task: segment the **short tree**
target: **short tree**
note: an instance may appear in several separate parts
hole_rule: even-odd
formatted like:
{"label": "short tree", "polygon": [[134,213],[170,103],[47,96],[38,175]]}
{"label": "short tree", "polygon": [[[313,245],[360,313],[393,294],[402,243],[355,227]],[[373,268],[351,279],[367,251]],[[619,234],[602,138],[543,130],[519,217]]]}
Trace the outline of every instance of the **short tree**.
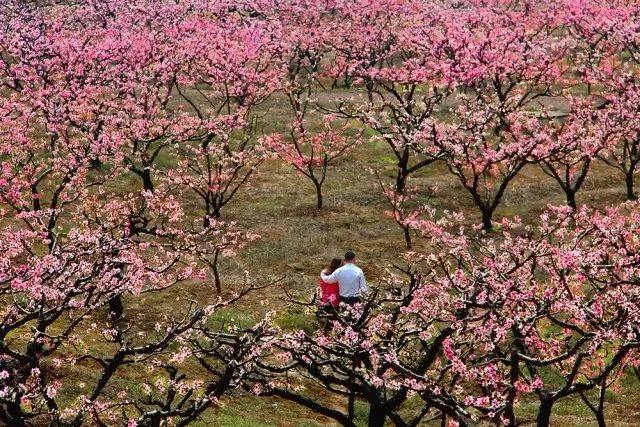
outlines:
{"label": "short tree", "polygon": [[566,117],[552,118],[545,113],[546,124],[542,131],[549,139],[546,143],[550,147],[544,158],[540,159],[540,166],[543,172],[555,180],[565,194],[567,205],[574,209],[577,207],[576,194],[582,187],[587,177],[592,163],[605,148],[611,145],[618,129],[612,127],[610,123],[602,112],[593,106],[593,100],[574,100],[570,111]]}

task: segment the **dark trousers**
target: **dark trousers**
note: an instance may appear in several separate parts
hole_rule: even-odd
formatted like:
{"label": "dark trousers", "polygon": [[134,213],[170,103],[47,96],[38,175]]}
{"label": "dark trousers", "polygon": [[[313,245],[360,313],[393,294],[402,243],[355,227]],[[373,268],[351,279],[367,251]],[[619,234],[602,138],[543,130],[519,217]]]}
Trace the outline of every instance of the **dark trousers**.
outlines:
{"label": "dark trousers", "polygon": [[348,305],[354,305],[358,303],[360,303],[360,297],[342,297],[341,295],[340,300],[340,302],[342,302]]}

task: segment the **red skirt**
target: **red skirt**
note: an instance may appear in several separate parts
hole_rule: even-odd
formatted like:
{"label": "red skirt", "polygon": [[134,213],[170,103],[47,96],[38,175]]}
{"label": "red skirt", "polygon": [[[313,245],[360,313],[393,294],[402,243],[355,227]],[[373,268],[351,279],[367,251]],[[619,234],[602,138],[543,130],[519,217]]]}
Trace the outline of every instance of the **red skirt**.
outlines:
{"label": "red skirt", "polygon": [[334,306],[338,306],[340,301],[339,291],[339,287],[338,283],[327,283],[320,279],[321,297],[321,301],[325,304],[330,303]]}

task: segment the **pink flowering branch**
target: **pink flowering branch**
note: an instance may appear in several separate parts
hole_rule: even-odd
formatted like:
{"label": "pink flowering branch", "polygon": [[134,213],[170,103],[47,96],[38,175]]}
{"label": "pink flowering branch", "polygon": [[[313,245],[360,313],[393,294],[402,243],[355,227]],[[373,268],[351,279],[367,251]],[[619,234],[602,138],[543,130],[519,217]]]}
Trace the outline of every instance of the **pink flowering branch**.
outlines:
{"label": "pink flowering branch", "polygon": [[385,198],[390,206],[390,210],[385,211],[385,215],[391,217],[402,230],[406,245],[406,249],[409,250],[413,249],[411,223],[417,218],[429,211],[428,203],[428,199],[420,202],[417,207],[415,202],[420,193],[417,188],[407,188],[401,193],[397,192],[395,187],[385,186],[381,178],[377,176],[379,185]]}

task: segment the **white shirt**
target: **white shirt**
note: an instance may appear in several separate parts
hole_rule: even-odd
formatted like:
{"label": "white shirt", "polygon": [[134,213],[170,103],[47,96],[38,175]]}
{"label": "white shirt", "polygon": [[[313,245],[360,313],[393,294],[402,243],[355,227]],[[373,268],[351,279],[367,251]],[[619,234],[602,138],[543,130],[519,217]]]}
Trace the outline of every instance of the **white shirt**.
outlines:
{"label": "white shirt", "polygon": [[358,267],[352,263],[348,263],[337,269],[330,275],[325,275],[323,270],[321,274],[322,280],[327,283],[339,283],[339,292],[341,297],[358,297],[363,293],[369,292],[369,288],[366,282],[363,271]]}

